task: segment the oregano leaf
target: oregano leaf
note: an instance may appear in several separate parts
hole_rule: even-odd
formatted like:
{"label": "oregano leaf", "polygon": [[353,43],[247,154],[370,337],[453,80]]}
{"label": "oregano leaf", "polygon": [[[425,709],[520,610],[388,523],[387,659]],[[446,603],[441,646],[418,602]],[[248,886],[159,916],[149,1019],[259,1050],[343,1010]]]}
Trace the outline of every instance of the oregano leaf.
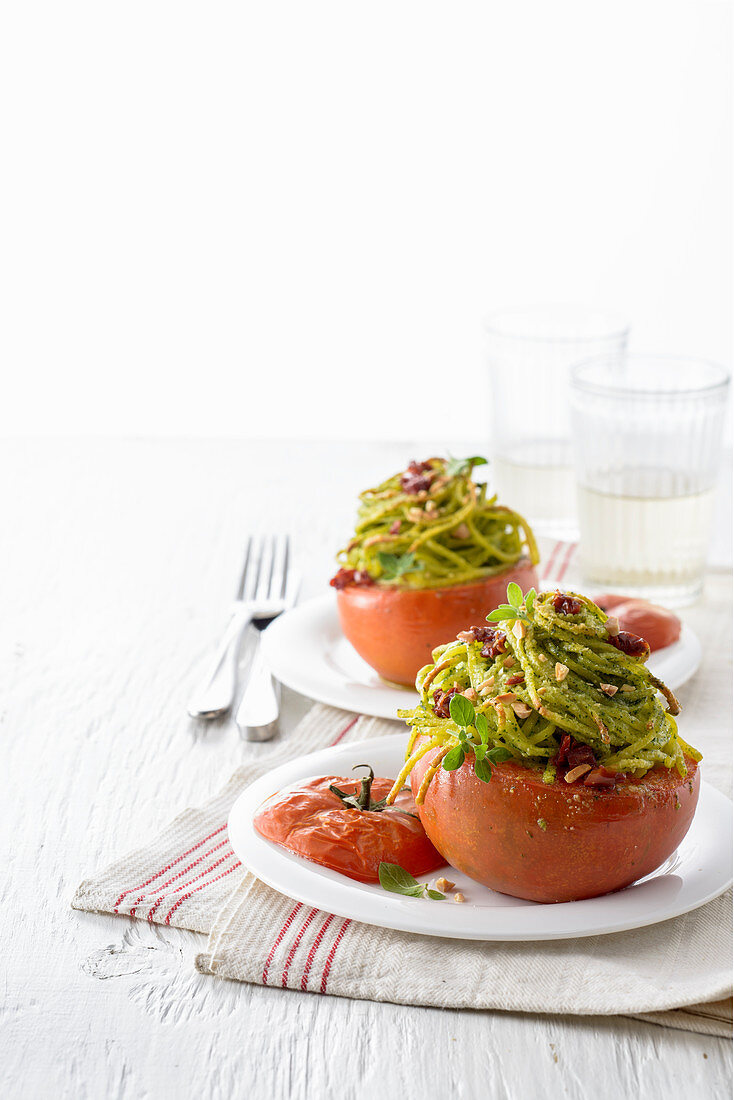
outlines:
{"label": "oregano leaf", "polygon": [[465,755],[464,750],[461,745],[457,745],[447,753],[443,760],[443,769],[450,771],[455,770],[463,764]]}
{"label": "oregano leaf", "polygon": [[456,694],[450,698],[449,709],[451,718],[457,726],[466,727],[473,723],[475,714],[474,708],[470,700],[461,694]]}
{"label": "oregano leaf", "polygon": [[491,778],[492,770],[487,760],[475,758],[474,769],[475,774],[480,781],[485,782],[489,782]]}

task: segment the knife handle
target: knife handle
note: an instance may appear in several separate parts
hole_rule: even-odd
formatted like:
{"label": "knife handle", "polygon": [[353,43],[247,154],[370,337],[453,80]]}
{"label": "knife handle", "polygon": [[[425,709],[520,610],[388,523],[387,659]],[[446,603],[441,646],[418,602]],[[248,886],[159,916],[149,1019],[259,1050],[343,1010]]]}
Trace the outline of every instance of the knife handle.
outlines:
{"label": "knife handle", "polygon": [[243,739],[252,742],[270,741],[278,731],[279,707],[279,687],[275,682],[263,659],[259,639],[258,646],[254,657],[248,682],[236,713],[236,723]]}
{"label": "knife handle", "polygon": [[188,707],[188,713],[193,718],[209,720],[223,716],[231,709],[236,693],[237,669],[238,658],[243,634],[252,619],[251,612],[243,605],[235,605],[228,626],[205,676],[199,684]]}

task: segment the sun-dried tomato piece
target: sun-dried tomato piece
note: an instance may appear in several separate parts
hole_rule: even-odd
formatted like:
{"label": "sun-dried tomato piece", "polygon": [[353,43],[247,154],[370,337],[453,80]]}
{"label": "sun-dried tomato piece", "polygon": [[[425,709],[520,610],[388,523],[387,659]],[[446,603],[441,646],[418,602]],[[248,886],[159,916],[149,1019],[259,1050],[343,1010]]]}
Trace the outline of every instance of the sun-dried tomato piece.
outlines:
{"label": "sun-dried tomato piece", "polygon": [[556,753],[551,762],[555,764],[558,767],[565,765],[567,761],[568,752],[573,742],[570,734],[567,733],[562,736],[558,752]]}
{"label": "sun-dried tomato piece", "polygon": [[556,591],[552,601],[555,611],[560,614],[567,615],[579,615],[583,606],[580,600],[567,594]]}
{"label": "sun-dried tomato piece", "polygon": [[565,768],[569,770],[585,764],[594,769],[597,765],[597,760],[591,747],[584,743],[575,741],[570,734],[564,734],[561,740],[559,749],[552,761],[558,768]]}
{"label": "sun-dried tomato piece", "polygon": [[434,703],[433,709],[436,716],[449,719],[450,715],[450,701],[453,696],[460,693],[458,689],[454,688],[447,692],[439,688],[433,693]]}
{"label": "sun-dried tomato piece", "polygon": [[402,521],[400,519],[396,519],[391,525],[388,532],[392,535],[395,535],[399,533],[402,525]]}
{"label": "sun-dried tomato piece", "polygon": [[405,472],[401,476],[400,482],[403,492],[414,495],[429,489],[431,484],[431,478],[426,476],[426,472],[431,471],[432,467],[430,463],[426,462],[417,463],[419,462],[412,461]]}
{"label": "sun-dried tomato piece", "polygon": [[483,643],[483,647],[481,651],[481,656],[488,658],[493,658],[505,650],[506,634],[500,630],[496,628],[488,626],[472,626],[470,629],[475,641]]}
{"label": "sun-dried tomato piece", "polygon": [[587,764],[594,768],[597,764],[595,754],[590,746],[582,743],[576,742],[569,747],[567,754],[567,761],[570,768],[576,767],[582,764]]}
{"label": "sun-dried tomato piece", "polygon": [[618,635],[610,635],[608,638],[609,643],[628,655],[634,656],[647,655],[649,652],[649,646],[646,640],[635,634],[624,631],[620,631]]}
{"label": "sun-dried tomato piece", "polygon": [[329,582],[331,586],[339,590],[351,586],[369,586],[375,584],[374,578],[367,572],[363,570],[351,570],[340,568],[336,574]]}

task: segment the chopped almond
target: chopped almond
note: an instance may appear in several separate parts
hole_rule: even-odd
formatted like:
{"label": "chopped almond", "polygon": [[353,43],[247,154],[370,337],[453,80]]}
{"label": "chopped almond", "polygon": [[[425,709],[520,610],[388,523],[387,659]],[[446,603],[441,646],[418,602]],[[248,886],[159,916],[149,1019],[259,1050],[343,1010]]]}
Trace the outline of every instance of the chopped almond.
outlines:
{"label": "chopped almond", "polygon": [[510,656],[503,661],[503,667],[508,668],[513,667],[515,663],[514,657]]}
{"label": "chopped almond", "polygon": [[517,700],[517,695],[513,692],[505,692],[496,696],[496,702],[503,703],[511,703]]}
{"label": "chopped almond", "polygon": [[413,523],[421,523],[426,517],[424,511],[418,508],[410,508],[407,513],[407,518]]}
{"label": "chopped almond", "polygon": [[609,634],[614,637],[618,636],[620,632],[620,626],[618,618],[614,616],[609,616],[606,621],[605,625]]}
{"label": "chopped almond", "polygon": [[601,691],[610,697],[614,696],[617,692],[619,688],[615,685],[606,683],[600,683],[599,687]]}
{"label": "chopped almond", "polygon": [[565,780],[568,784],[571,784],[591,770],[591,766],[588,764],[581,764],[576,767],[568,771],[564,776]]}
{"label": "chopped almond", "polygon": [[477,693],[474,689],[470,687],[463,692],[464,697],[472,702],[476,701],[477,697]]}
{"label": "chopped almond", "polygon": [[539,655],[539,660],[544,663],[547,663],[548,659],[546,655],[545,654],[541,652]]}
{"label": "chopped almond", "polygon": [[461,641],[467,644],[475,640],[473,630],[469,630],[467,631],[462,631],[457,634],[457,640]]}
{"label": "chopped almond", "polygon": [[532,712],[532,708],[520,701],[512,703],[512,708],[518,718],[523,719],[529,717]]}
{"label": "chopped almond", "polygon": [[495,678],[493,675],[489,677],[479,685],[480,692],[485,689],[493,687],[495,682]]}
{"label": "chopped almond", "polygon": [[568,666],[560,662],[556,662],[555,669],[555,677],[558,682],[562,682],[567,676],[569,672]]}
{"label": "chopped almond", "polygon": [[462,523],[456,527],[453,532],[454,537],[464,540],[470,538],[470,531],[468,527],[465,523]]}
{"label": "chopped almond", "polygon": [[450,891],[454,888],[455,884],[454,882],[449,880],[442,876],[437,879],[435,885],[436,889],[441,892],[446,893]]}
{"label": "chopped almond", "polygon": [[526,633],[526,628],[525,623],[518,619],[513,625],[512,632],[516,638],[521,639],[525,637]]}
{"label": "chopped almond", "polygon": [[493,689],[491,685],[489,685],[479,689],[479,695],[483,698],[487,696],[491,693]]}
{"label": "chopped almond", "polygon": [[466,901],[465,896],[460,892],[455,893],[453,898],[454,902],[459,903],[463,903]]}

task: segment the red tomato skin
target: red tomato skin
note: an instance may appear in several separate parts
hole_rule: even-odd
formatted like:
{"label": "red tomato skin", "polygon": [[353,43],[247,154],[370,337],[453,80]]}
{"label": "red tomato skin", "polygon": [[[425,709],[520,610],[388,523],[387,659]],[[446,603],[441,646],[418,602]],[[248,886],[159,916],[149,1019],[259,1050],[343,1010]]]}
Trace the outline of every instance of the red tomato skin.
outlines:
{"label": "red tomato skin", "polygon": [[[398,811],[404,810],[417,815],[417,809],[409,791],[403,789],[396,798],[394,806],[381,811],[362,812],[342,807],[337,798],[328,788],[331,783],[347,792],[358,790],[354,777],[325,776],[303,781],[274,795],[261,806],[253,820],[256,831],[268,840],[302,857],[364,883],[377,883],[379,862],[397,863],[414,876],[427,874],[444,865],[445,861],[428,839],[419,818]],[[393,779],[375,778],[372,787],[372,799],[379,802],[392,789]]]}
{"label": "red tomato skin", "polygon": [[505,600],[508,582],[515,581],[526,592],[539,584],[535,567],[526,559],[500,574],[471,584],[416,590],[377,584],[365,587],[351,586],[337,591],[337,605],[343,633],[362,658],[386,680],[413,687],[418,670],[430,662],[432,649],[455,638],[459,632],[473,625],[484,625],[487,614]]}
{"label": "red tomato skin", "polygon": [[[493,890],[536,902],[564,902],[593,897],[621,889],[655,870],[674,852],[688,831],[698,801],[700,778],[695,761],[687,759],[687,776],[656,767],[641,780],[620,780],[614,789],[593,789],[559,780],[544,785],[541,769],[529,769],[511,762],[494,765],[491,781],[484,783],[475,778],[472,759],[451,773],[439,768],[431,783],[419,814],[430,839],[451,865]],[[415,794],[435,752],[423,756],[411,774],[412,789]]]}
{"label": "red tomato skin", "polygon": [[645,600],[616,595],[605,595],[597,597],[596,603],[607,612],[618,618],[621,629],[638,635],[647,641],[651,651],[662,649],[678,640],[681,632],[681,621],[673,612]]}

